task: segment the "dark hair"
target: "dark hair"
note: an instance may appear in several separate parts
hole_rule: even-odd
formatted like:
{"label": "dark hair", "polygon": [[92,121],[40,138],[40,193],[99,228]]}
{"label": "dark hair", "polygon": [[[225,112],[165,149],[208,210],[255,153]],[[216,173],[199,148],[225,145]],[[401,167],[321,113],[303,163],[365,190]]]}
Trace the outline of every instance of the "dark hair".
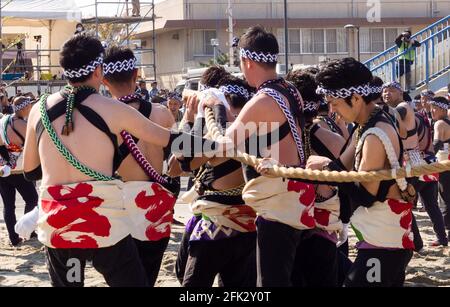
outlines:
{"label": "dark hair", "polygon": [[416,95],[414,98],[414,100],[420,100],[421,99],[421,95],[419,94],[420,95]]}
{"label": "dark hair", "polygon": [[[251,94],[255,92],[255,89],[248,85],[246,81],[231,75],[229,75],[224,77],[224,78],[220,80],[218,86],[221,87],[219,86],[233,85],[242,87],[248,91]],[[247,99],[241,95],[233,94],[225,94],[225,95],[230,101],[230,105],[235,108],[243,108],[244,106],[250,99]]]}
{"label": "dark hair", "polygon": [[[249,28],[241,37],[238,44],[239,48],[242,48],[251,51],[259,53],[272,54],[279,54],[279,46],[276,37],[272,33],[268,32],[261,26],[255,26]],[[261,62],[257,63],[268,68],[274,69],[276,66],[276,62],[267,63]]]}
{"label": "dark hair", "polygon": [[[374,87],[382,87],[384,83],[382,79],[381,78],[377,76],[373,76],[373,78],[370,83],[371,86]],[[382,95],[382,92],[378,92],[380,93],[374,93],[368,96],[367,99],[371,101],[381,99]]]}
{"label": "dark hair", "polygon": [[[101,43],[97,38],[87,35],[76,35],[64,43],[61,50],[60,55],[60,66],[65,70],[77,70],[88,64],[95,59],[105,52],[105,51]],[[77,78],[67,78],[71,82],[84,82],[92,77],[92,72],[88,75]]]}
{"label": "dark hair", "polygon": [[434,97],[433,100],[439,103],[441,103],[449,105],[450,103],[450,102],[447,98],[439,96],[438,97]]}
{"label": "dark hair", "polygon": [[[104,64],[114,63],[120,61],[120,62],[136,58],[132,50],[124,47],[112,46],[106,50],[106,55],[104,59]],[[122,70],[121,72],[117,71],[112,74],[106,74],[105,77],[106,80],[112,83],[124,83],[132,81],[133,75],[136,69],[129,71]]]}
{"label": "dark hair", "polygon": [[[365,65],[351,57],[343,58],[344,59],[333,60],[320,67],[320,71],[316,77],[316,82],[327,89],[336,90],[369,84],[373,79],[372,73],[370,71]],[[362,96],[365,102],[368,103],[372,102],[370,95],[366,96]],[[344,99],[351,107],[351,96]]]}
{"label": "dark hair", "polygon": [[450,94],[450,82],[447,86],[448,93]]}
{"label": "dark hair", "polygon": [[[313,75],[305,70],[296,70],[288,73],[286,80],[291,82],[300,92],[304,102],[315,102],[319,103],[322,99],[320,95],[316,94],[317,84]],[[313,117],[317,116],[317,111],[313,111],[305,110],[305,116],[312,119]]]}
{"label": "dark hair", "polygon": [[230,73],[225,70],[222,66],[211,66],[203,73],[201,78],[200,83],[208,87],[218,87],[222,79],[230,77]]}

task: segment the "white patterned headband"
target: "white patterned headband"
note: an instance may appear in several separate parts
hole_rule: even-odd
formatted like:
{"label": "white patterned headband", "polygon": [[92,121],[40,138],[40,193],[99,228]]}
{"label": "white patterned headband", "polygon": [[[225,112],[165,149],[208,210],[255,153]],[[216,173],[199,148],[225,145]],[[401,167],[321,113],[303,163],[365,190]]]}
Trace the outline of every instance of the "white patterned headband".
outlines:
{"label": "white patterned headband", "polygon": [[131,58],[122,61],[118,61],[114,62],[104,63],[103,66],[104,75],[113,74],[117,72],[118,73],[125,71],[131,71],[135,69],[136,68],[137,60],[136,58]]}
{"label": "white patterned headband", "polygon": [[201,91],[203,91],[210,88],[209,86],[203,85],[203,84],[199,82],[198,86],[198,90]]}
{"label": "white patterned headband", "polygon": [[13,108],[14,112],[18,112],[24,109],[29,105],[30,105],[35,101],[30,98],[26,98],[24,101],[17,105],[13,105]]}
{"label": "white patterned headband", "polygon": [[395,81],[391,82],[390,82],[383,84],[382,89],[383,91],[386,88],[393,88],[398,90],[403,91],[403,90],[400,83],[399,83]]}
{"label": "white patterned headband", "polygon": [[244,58],[247,58],[253,61],[257,62],[272,63],[276,63],[278,59],[278,54],[265,53],[252,51],[245,49],[241,48],[240,51],[240,56]]}
{"label": "white patterned headband", "polygon": [[241,86],[235,85],[228,85],[224,86],[221,86],[219,89],[222,93],[227,94],[236,94],[241,96],[248,100],[253,96],[253,93],[250,93],[248,90]]}
{"label": "white patterned headband", "polygon": [[450,107],[448,103],[438,102],[440,101],[434,101],[434,100],[429,102],[430,104],[445,110],[448,110]]}
{"label": "white patterned headband", "polygon": [[318,110],[320,105],[320,102],[311,101],[307,101],[305,102],[304,103],[304,111],[307,111],[314,112]]}
{"label": "white patterned headband", "polygon": [[426,90],[424,91],[423,91],[420,93],[421,97],[426,97],[432,99],[434,98],[434,93],[432,91]]}
{"label": "white patterned headband", "polygon": [[85,76],[87,76],[93,72],[94,72],[97,67],[103,64],[103,55],[100,55],[94,60],[85,65],[78,69],[70,69],[64,70],[64,75],[69,78],[79,78]]}
{"label": "white patterned headband", "polygon": [[320,95],[330,96],[336,99],[340,98],[344,99],[350,97],[354,94],[358,94],[362,96],[369,96],[370,94],[379,93],[379,87],[373,87],[369,84],[365,84],[367,85],[362,85],[355,87],[345,88],[337,90],[333,90],[327,89],[321,86],[318,87],[316,91],[317,94]]}

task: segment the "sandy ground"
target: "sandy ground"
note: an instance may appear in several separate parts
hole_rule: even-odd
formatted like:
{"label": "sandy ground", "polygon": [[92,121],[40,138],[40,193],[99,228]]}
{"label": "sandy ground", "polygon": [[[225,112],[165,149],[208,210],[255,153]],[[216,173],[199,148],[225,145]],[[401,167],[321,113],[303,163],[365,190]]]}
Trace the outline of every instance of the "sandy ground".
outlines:
{"label": "sandy ground", "polygon": [[[36,287],[49,286],[50,284],[45,262],[45,257],[42,245],[35,239],[25,242],[18,247],[12,247],[9,242],[5,225],[3,220],[3,216],[1,212],[0,217],[0,286],[17,286]],[[416,211],[415,213],[424,242],[425,247],[421,253],[415,253],[413,258],[407,270],[406,286],[450,286],[450,248],[440,248],[428,247],[435,238],[431,223],[426,213]],[[184,230],[183,226],[173,226],[173,229],[170,242],[165,254],[156,286],[161,287],[180,287],[174,272],[175,261],[179,244]],[[107,286],[101,276],[88,264],[87,268],[85,285],[90,287]],[[191,217],[187,205],[179,203],[175,208],[175,218],[184,223]],[[19,195],[17,213],[18,218],[22,215],[23,203]],[[356,239],[354,234],[350,231],[350,246],[354,246]],[[352,249],[349,254],[352,259],[356,256],[356,250]],[[2,203],[0,208],[3,212]]]}

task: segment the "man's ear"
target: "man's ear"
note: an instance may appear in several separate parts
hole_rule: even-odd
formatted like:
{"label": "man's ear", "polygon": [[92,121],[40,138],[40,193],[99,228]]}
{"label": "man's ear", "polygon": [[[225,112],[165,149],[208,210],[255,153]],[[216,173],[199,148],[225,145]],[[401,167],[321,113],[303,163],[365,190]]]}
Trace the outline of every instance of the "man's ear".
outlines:
{"label": "man's ear", "polygon": [[136,84],[138,76],[138,69],[136,68],[133,73],[133,75],[132,80],[134,84]]}
{"label": "man's ear", "polygon": [[352,106],[358,105],[362,103],[365,103],[361,95],[357,94],[353,94],[351,100]]}

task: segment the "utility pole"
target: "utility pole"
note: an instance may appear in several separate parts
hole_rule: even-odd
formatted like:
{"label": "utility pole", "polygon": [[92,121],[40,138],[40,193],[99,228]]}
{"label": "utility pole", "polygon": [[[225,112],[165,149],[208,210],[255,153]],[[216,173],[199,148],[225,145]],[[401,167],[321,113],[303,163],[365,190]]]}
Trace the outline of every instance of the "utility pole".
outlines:
{"label": "utility pole", "polygon": [[284,0],[284,23],[285,41],[285,72],[287,75],[289,66],[288,54],[289,50],[288,37],[288,25],[287,6],[287,0]]}
{"label": "utility pole", "polygon": [[233,21],[232,4],[232,0],[228,0],[228,10],[227,8],[228,14],[228,18],[229,26],[228,30],[229,34],[229,66],[232,67],[234,66],[234,57],[233,38],[234,38],[233,35],[234,30],[233,29]]}

